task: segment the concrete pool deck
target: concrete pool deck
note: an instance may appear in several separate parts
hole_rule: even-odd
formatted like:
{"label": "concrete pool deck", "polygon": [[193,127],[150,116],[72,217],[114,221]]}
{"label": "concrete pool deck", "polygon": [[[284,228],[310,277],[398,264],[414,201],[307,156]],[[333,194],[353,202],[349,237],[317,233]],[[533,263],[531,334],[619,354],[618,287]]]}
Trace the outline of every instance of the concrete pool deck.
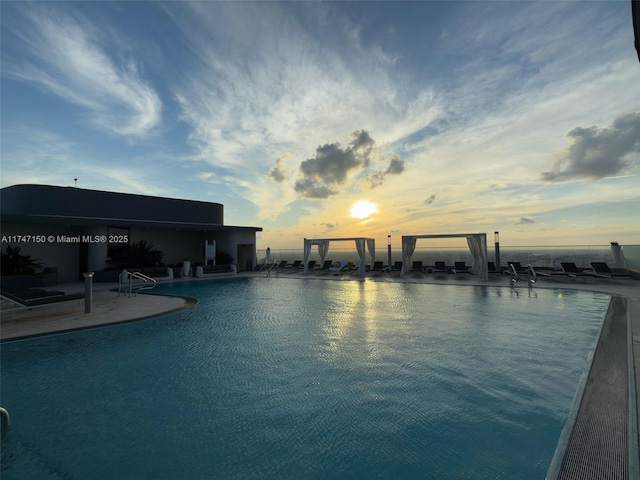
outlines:
{"label": "concrete pool deck", "polygon": [[[160,295],[117,296],[117,284],[93,284],[92,313],[84,313],[84,300],[75,300],[26,309],[3,311],[0,318],[0,340],[6,341],[35,336],[115,324],[149,318],[188,308],[196,303],[193,299]],[[628,345],[632,347],[635,367],[635,385],[640,385],[640,282],[633,280],[588,278],[580,279],[561,277],[550,279],[542,278],[530,288],[525,279],[512,286],[509,276],[495,276],[486,281],[480,281],[471,276],[446,274],[438,275],[408,275],[403,279],[396,275],[383,275],[366,276],[370,281],[457,285],[462,286],[478,285],[489,287],[514,289],[520,294],[526,295],[535,294],[536,289],[557,289],[599,292],[626,299],[626,314],[630,324]],[[284,278],[307,278],[340,281],[359,280],[359,277],[348,274],[335,275],[312,273],[308,275],[295,271],[267,277],[264,273],[255,272],[237,275],[262,278],[266,281],[278,281]],[[69,294],[84,292],[83,282],[52,287]],[[604,364],[604,377],[605,401],[598,408],[606,413],[609,408],[608,382],[609,366]],[[639,478],[640,474],[637,467],[630,467],[628,474],[614,475],[607,478]],[[174,279],[173,282],[196,281],[208,281],[230,277],[222,274],[213,278],[195,279]],[[588,478],[569,471],[555,478]],[[622,339],[609,348],[618,349]],[[637,452],[637,439],[630,438]],[[640,405],[636,389],[636,404]],[[591,434],[587,431],[583,437],[588,438]],[[636,414],[633,423],[638,424]],[[602,442],[608,442],[608,438],[603,438]],[[596,351],[594,365],[598,356]],[[630,429],[630,435],[636,433]],[[611,422],[605,418],[605,423]]]}

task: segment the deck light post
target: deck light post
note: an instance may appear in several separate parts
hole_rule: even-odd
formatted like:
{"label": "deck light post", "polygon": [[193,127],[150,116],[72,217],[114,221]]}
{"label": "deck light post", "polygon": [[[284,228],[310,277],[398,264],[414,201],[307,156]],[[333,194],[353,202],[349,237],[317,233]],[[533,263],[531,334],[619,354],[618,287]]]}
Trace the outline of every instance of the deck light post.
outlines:
{"label": "deck light post", "polygon": [[391,235],[388,235],[388,242],[387,246],[388,250],[388,267],[391,268],[392,257],[391,252]]}
{"label": "deck light post", "polygon": [[495,250],[495,266],[498,271],[500,270],[500,253],[499,236],[499,232],[495,230],[494,234]]}
{"label": "deck light post", "polygon": [[83,273],[85,280],[85,313],[92,313],[92,277],[94,276],[94,272]]}

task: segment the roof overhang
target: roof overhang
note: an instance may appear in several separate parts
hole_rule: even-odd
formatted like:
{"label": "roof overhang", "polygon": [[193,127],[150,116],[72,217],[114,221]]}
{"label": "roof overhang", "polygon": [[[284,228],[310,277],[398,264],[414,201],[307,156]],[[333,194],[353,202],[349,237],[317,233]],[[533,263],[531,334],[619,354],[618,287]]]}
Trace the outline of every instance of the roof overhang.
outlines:
{"label": "roof overhang", "polygon": [[241,227],[224,225],[224,206],[218,203],[160,197],[45,185],[25,184],[0,189],[2,223],[21,223],[33,225],[101,226],[124,227],[136,227],[181,230],[200,231],[262,231],[261,227]]}
{"label": "roof overhang", "polygon": [[40,215],[2,215],[2,223],[18,223],[43,226],[50,225],[83,226],[91,226],[102,225],[125,228],[135,227],[178,230],[193,231],[220,231],[245,230],[257,232],[263,231],[262,227],[240,226],[233,226],[203,223],[187,222],[165,221],[152,221],[141,219],[127,219],[111,217],[86,217],[64,216]]}

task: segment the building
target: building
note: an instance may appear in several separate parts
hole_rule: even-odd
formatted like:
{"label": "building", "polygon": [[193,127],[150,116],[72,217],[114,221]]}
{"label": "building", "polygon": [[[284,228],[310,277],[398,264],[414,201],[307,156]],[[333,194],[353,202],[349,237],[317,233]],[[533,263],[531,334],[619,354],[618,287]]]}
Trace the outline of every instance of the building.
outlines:
{"label": "building", "polygon": [[111,247],[144,240],[163,253],[162,263],[179,267],[185,259],[194,264],[205,261],[205,242],[216,245],[217,251],[231,255],[238,271],[251,270],[256,262],[256,232],[262,231],[262,227],[228,226],[224,224],[224,205],[215,203],[110,192],[60,186],[26,184],[7,187],[0,190],[2,252],[8,245],[21,247],[20,252],[40,261],[47,267],[56,267],[58,283],[81,280],[83,272],[94,271],[98,282],[102,271],[109,271],[108,254]]}

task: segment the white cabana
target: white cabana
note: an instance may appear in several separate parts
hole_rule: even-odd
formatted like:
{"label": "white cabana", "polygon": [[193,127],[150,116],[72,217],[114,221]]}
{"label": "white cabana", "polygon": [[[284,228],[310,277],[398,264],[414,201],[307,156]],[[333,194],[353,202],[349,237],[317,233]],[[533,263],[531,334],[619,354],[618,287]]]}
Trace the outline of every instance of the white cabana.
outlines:
{"label": "white cabana", "polygon": [[355,241],[356,247],[359,257],[358,272],[361,277],[365,277],[365,259],[367,249],[371,258],[371,264],[375,263],[375,240],[371,238],[357,237],[352,238],[340,238],[318,239],[304,239],[304,273],[308,274],[308,262],[312,246],[317,244],[318,248],[318,252],[322,262],[324,262],[327,253],[329,249],[330,242],[343,241]]}
{"label": "white cabana", "polygon": [[414,253],[417,239],[452,238],[466,238],[470,250],[473,258],[472,272],[477,275],[482,280],[488,280],[487,245],[486,233],[475,233],[471,234],[447,234],[425,235],[406,235],[402,236],[402,253],[403,263],[400,276],[404,276],[407,271],[409,271],[411,263],[411,258]]}

